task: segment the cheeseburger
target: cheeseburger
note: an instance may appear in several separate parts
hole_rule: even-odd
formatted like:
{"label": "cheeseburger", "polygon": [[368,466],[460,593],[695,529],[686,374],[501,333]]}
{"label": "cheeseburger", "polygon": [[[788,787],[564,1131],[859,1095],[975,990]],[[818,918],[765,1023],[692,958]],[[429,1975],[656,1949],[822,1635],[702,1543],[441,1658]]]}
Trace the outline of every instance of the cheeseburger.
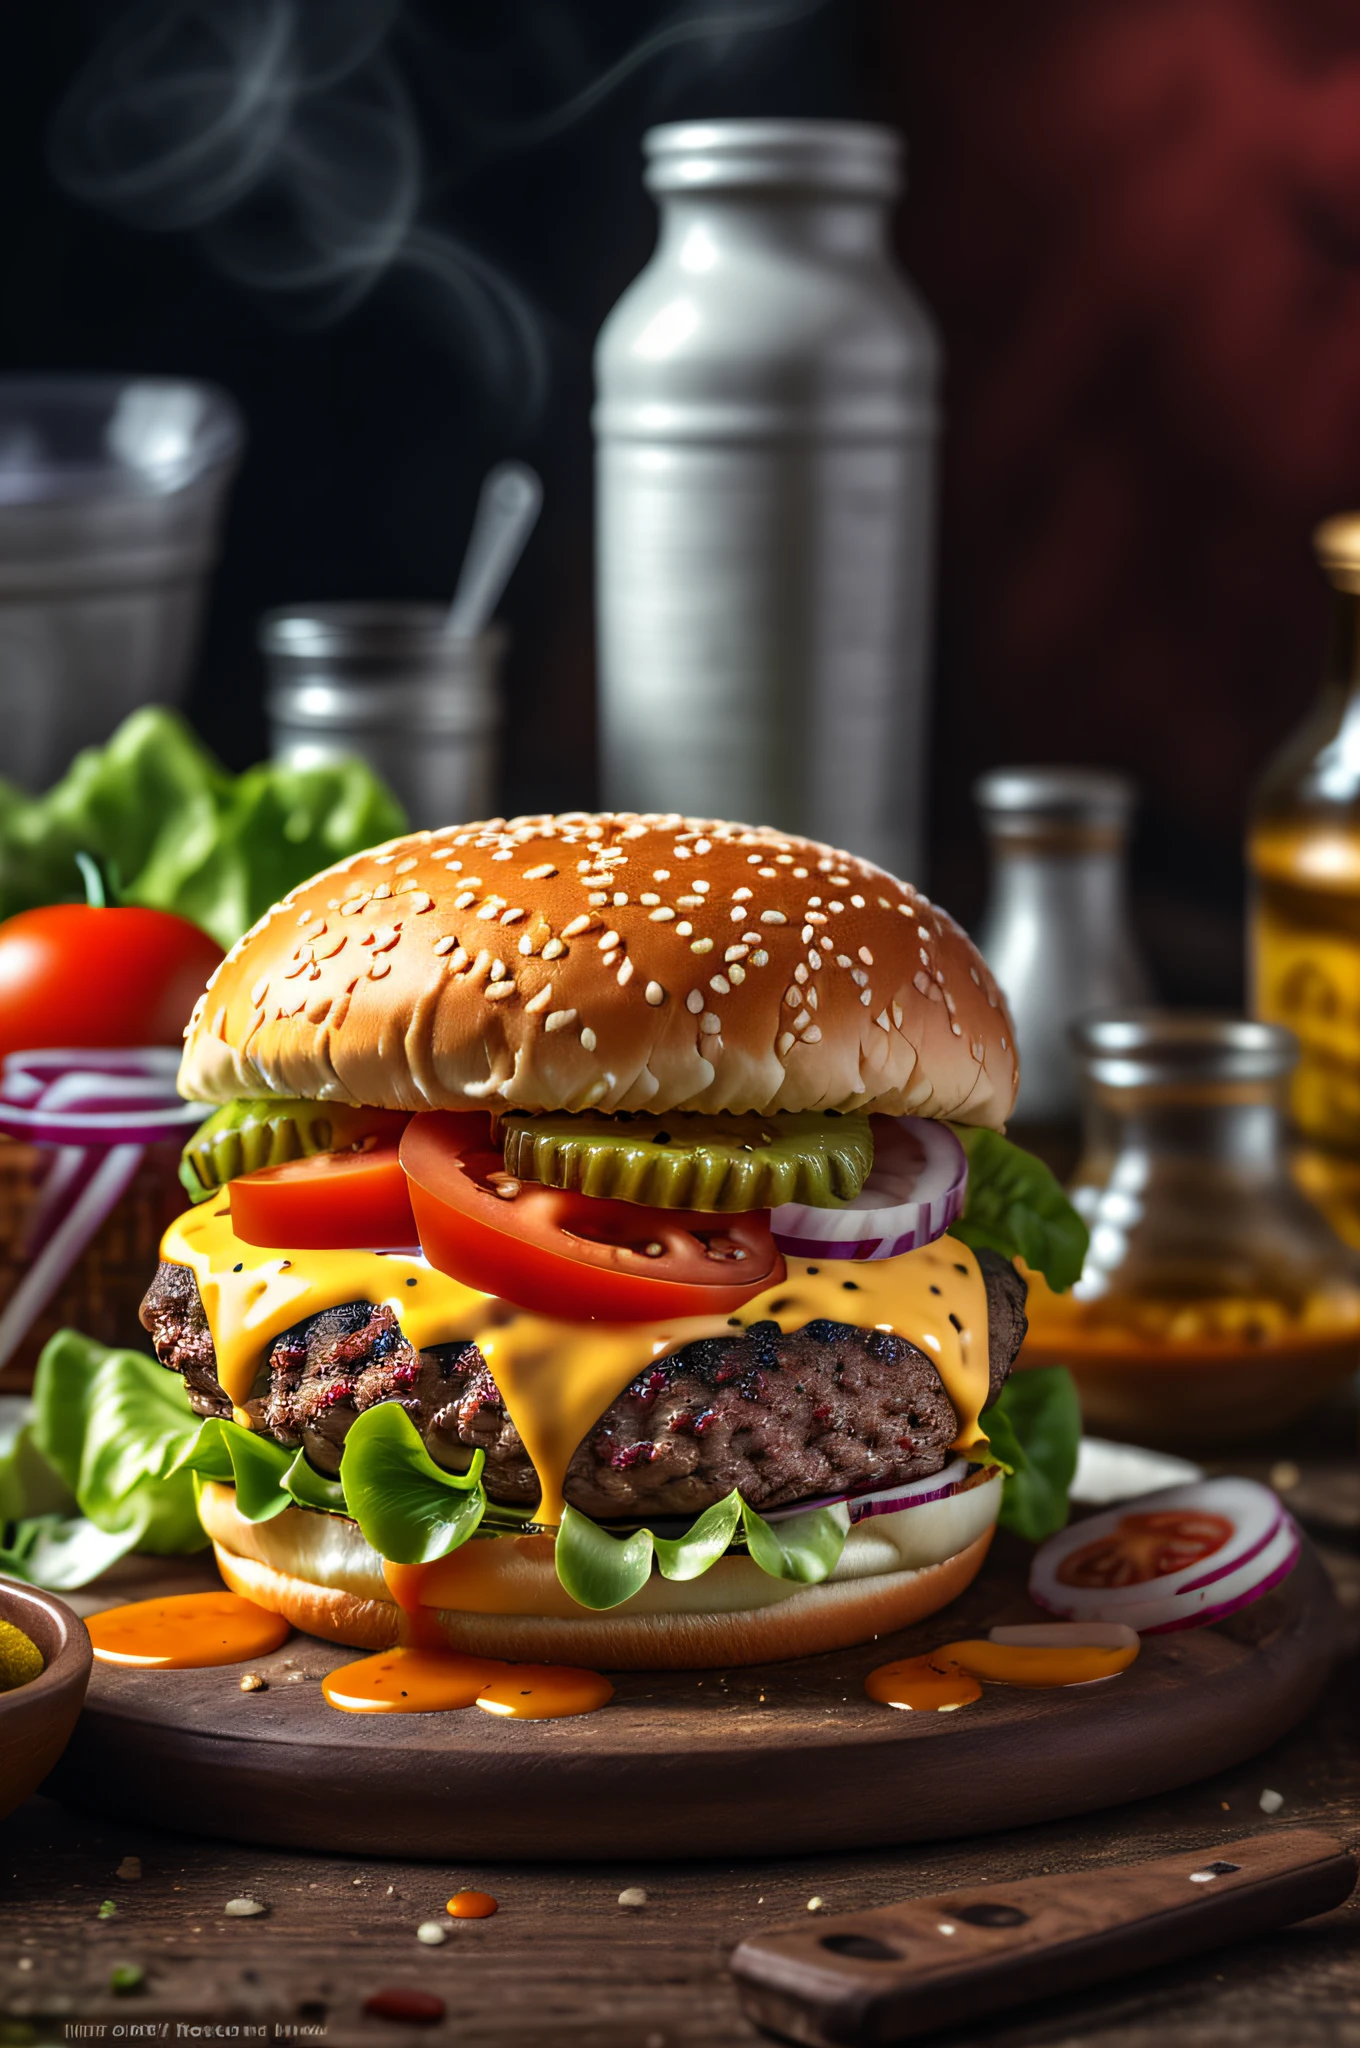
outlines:
{"label": "cheeseburger", "polygon": [[860,859],[777,831],[666,816],[564,814],[422,831],[346,860],[291,893],[231,950],[194,1008],[179,1083],[208,1117],[185,1152],[192,1206],[169,1230],[141,1318],[199,1416],[200,1511],[227,1584],[305,1630],[362,1648],[435,1638],[475,1654],[617,1668],[724,1666],[840,1648],[917,1621],[957,1595],[980,1569],[1002,1498],[985,1422],[1023,1338],[1025,1285],[1011,1260],[970,1231],[967,1155],[978,1134],[1002,1129],[1018,1072],[1006,1005],[969,937],[920,893]]}

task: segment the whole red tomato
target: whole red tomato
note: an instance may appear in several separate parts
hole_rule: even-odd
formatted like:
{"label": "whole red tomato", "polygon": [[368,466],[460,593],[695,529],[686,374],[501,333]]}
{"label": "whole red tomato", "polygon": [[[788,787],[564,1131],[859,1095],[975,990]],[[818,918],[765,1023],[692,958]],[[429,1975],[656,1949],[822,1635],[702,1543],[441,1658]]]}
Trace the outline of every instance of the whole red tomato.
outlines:
{"label": "whole red tomato", "polygon": [[173,913],[133,906],[109,907],[64,903],[23,911],[0,924],[0,1059],[15,1050],[69,1045],[114,1047],[178,1043],[197,999],[222,956],[221,948],[199,927]]}

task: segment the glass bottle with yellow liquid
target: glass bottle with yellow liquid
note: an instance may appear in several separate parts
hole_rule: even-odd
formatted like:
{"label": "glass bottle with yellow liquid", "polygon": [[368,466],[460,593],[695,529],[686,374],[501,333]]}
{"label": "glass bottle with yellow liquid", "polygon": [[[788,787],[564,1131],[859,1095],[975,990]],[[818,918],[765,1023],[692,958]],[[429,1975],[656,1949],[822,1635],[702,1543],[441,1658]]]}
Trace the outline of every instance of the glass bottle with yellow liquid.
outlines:
{"label": "glass bottle with yellow liquid", "polygon": [[1259,1018],[1288,1026],[1300,1040],[1301,1056],[1289,1090],[1296,1178],[1348,1243],[1360,1247],[1360,512],[1327,519],[1314,534],[1316,556],[1333,589],[1333,625],[1320,702],[1266,770],[1252,806],[1247,849],[1251,878],[1250,967],[1253,1010]]}

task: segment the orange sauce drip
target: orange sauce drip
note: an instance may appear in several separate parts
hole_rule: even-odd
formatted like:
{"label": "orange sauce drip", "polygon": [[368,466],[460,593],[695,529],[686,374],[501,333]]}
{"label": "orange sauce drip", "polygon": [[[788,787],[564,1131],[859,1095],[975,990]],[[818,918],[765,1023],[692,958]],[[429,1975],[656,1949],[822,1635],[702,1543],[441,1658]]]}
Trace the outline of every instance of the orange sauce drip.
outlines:
{"label": "orange sauce drip", "polygon": [[408,1642],[413,1647],[430,1651],[446,1651],[448,1646],[436,1619],[422,1596],[430,1568],[428,1564],[400,1564],[384,1559],[382,1565],[385,1581],[404,1617]]}
{"label": "orange sauce drip", "polygon": [[947,1644],[935,1655],[950,1659],[968,1673],[987,1682],[1035,1689],[1084,1684],[1115,1677],[1132,1663],[1140,1652],[1138,1643],[1118,1646],[1074,1645],[1069,1647],[999,1644],[984,1640],[965,1640]]}
{"label": "orange sauce drip", "polygon": [[498,1911],[498,1902],[492,1895],[473,1889],[461,1890],[447,1901],[446,1910],[449,1915],[457,1919],[480,1919],[489,1917]]}
{"label": "orange sauce drip", "polygon": [[511,1668],[497,1660],[461,1655],[446,1648],[434,1649],[398,1647],[343,1666],[322,1678],[322,1693],[332,1707],[352,1713],[417,1713],[454,1710],[469,1707],[486,1684]]}
{"label": "orange sauce drip", "polygon": [[103,1661],[126,1666],[191,1669],[243,1662],[279,1648],[292,1632],[287,1620],[232,1592],[225,1590],[147,1600],[110,1609],[92,1616],[87,1624],[96,1657]]}
{"label": "orange sauce drip", "polygon": [[865,1691],[871,1699],[892,1707],[914,1711],[950,1712],[970,1704],[981,1696],[981,1687],[976,1678],[948,1660],[947,1650],[913,1658],[894,1661],[875,1668],[865,1679]]}
{"label": "orange sauce drip", "polygon": [[477,1707],[501,1717],[523,1719],[562,1718],[591,1712],[606,1705],[613,1697],[614,1686],[600,1674],[574,1667],[520,1664],[508,1666],[504,1675],[485,1686],[476,1699]]}

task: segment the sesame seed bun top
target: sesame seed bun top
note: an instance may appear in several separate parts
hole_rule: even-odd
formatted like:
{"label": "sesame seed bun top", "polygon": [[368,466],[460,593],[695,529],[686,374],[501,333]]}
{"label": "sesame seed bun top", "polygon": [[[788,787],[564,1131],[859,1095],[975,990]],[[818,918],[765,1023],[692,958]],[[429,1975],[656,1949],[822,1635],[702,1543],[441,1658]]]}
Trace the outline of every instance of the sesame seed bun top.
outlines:
{"label": "sesame seed bun top", "polygon": [[230,950],[191,1017],[179,1084],[187,1098],[212,1102],[270,1094],[412,1110],[480,1106],[529,1110],[774,1111],[871,1109],[1002,1127],[1019,1080],[1010,1017],[994,981],[968,935],[912,888],[856,857],[770,829],[660,815],[572,814],[491,821],[413,834],[343,861],[292,892]]}

